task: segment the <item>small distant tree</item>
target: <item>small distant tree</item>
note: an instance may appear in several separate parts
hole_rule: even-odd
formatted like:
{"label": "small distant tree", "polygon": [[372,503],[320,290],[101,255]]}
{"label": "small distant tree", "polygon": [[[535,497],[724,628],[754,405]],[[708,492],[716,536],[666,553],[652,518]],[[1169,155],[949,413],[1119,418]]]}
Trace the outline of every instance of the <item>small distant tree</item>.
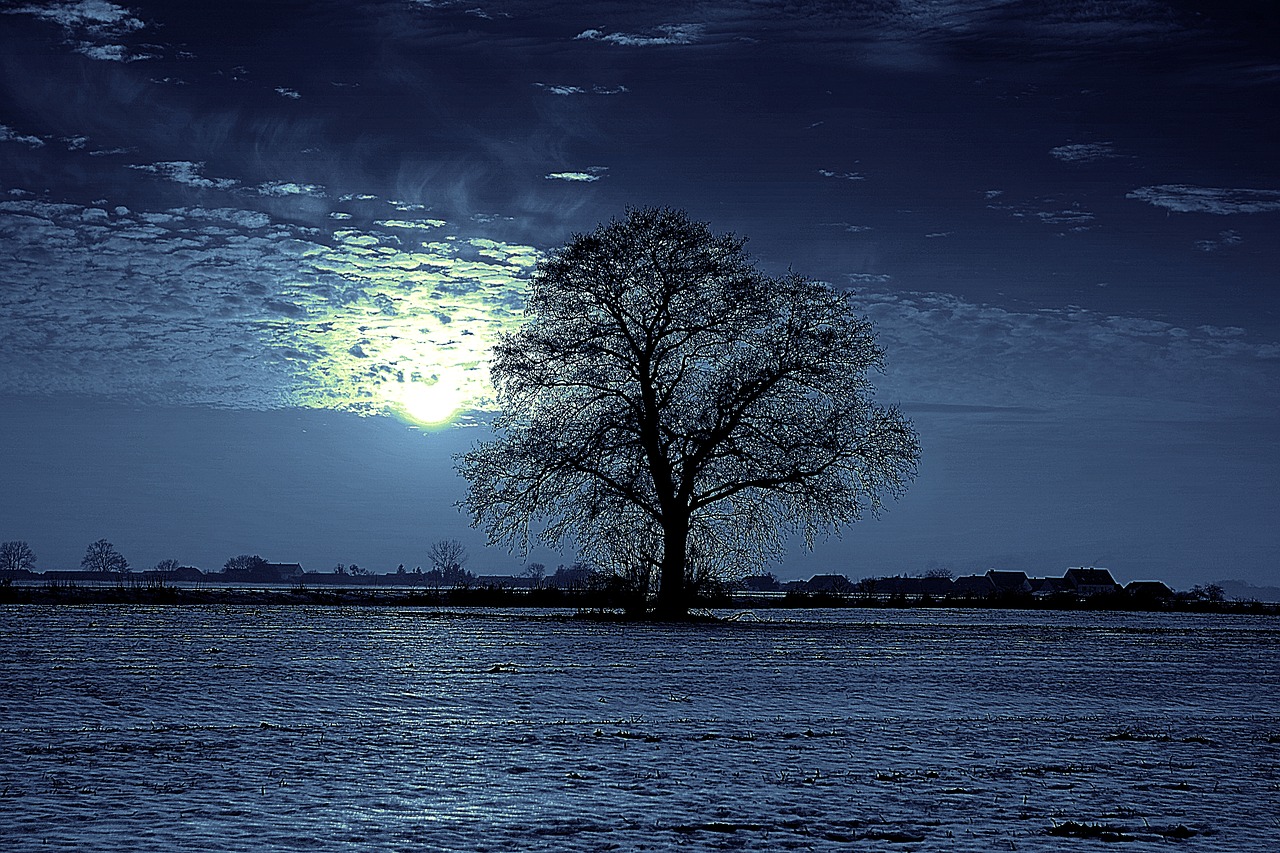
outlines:
{"label": "small distant tree", "polygon": [[404,564],[399,564],[396,571],[396,575],[406,575],[406,570]]}
{"label": "small distant tree", "polygon": [[33,570],[36,560],[35,555],[26,541],[17,540],[0,543],[0,570],[9,571]]}
{"label": "small distant tree", "polygon": [[364,568],[352,563],[347,570],[351,576],[366,576],[371,575],[372,571]]}
{"label": "small distant tree", "polygon": [[551,578],[551,585],[560,589],[584,589],[591,585],[594,573],[591,566],[583,561],[576,561],[571,566],[559,565]]}
{"label": "small distant tree", "polygon": [[534,562],[527,565],[523,571],[522,576],[530,579],[532,586],[536,588],[541,586],[546,576],[546,566],[539,562]]}
{"label": "small distant tree", "polygon": [[913,479],[920,451],[915,430],[897,408],[875,404],[869,374],[882,369],[883,355],[869,320],[857,313],[852,294],[796,274],[773,277],[759,270],[734,235],[717,235],[679,210],[639,209],[572,240],[541,262],[531,280],[523,326],[497,343],[490,371],[502,412],[495,424],[497,438],[457,458],[469,485],[465,507],[490,540],[527,552],[533,536],[556,548],[571,540],[590,562],[654,593],[656,614],[676,618],[685,615],[699,591],[782,557],[786,536],[799,533],[807,544],[879,511]]}
{"label": "small distant tree", "polygon": [[180,567],[180,563],[175,559],[165,559],[157,563],[154,567],[155,572],[170,573],[174,572]]}
{"label": "small distant tree", "polygon": [[953,573],[950,569],[941,567],[929,568],[922,577],[934,579],[945,579],[950,580],[954,577]]}
{"label": "small distant tree", "polygon": [[258,572],[267,565],[267,560],[257,555],[242,554],[226,560],[223,571],[228,574],[246,574]]}
{"label": "small distant tree", "polygon": [[129,563],[115,548],[107,539],[101,539],[89,544],[81,564],[82,570],[105,573],[126,573],[130,571]]}
{"label": "small distant tree", "polygon": [[428,572],[433,582],[442,585],[454,586],[467,585],[474,577],[465,570],[469,557],[464,546],[458,540],[449,539],[435,541],[428,550],[428,558],[433,568]]}
{"label": "small distant tree", "polygon": [[1197,585],[1192,589],[1192,594],[1195,598],[1206,601],[1216,603],[1224,602],[1226,598],[1225,590],[1221,585],[1214,583],[1202,585]]}

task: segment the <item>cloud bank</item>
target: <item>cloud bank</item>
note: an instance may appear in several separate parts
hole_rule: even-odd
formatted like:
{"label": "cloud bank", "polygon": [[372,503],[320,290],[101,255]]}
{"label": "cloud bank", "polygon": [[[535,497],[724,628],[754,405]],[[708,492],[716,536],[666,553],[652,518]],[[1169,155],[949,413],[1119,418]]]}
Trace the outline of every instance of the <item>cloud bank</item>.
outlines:
{"label": "cloud bank", "polygon": [[289,225],[259,211],[229,207],[186,207],[147,212],[15,198],[0,202],[0,249],[7,258],[6,310],[0,316],[0,391],[12,394],[101,396],[147,402],[261,409],[293,406],[395,414],[424,389],[445,384],[464,408],[483,409],[492,405],[486,360],[497,335],[519,321],[523,283],[538,258],[534,248],[455,233],[441,220],[386,219],[362,228],[337,227],[332,233]]}
{"label": "cloud bank", "polygon": [[1206,213],[1221,215],[1280,212],[1280,190],[1262,189],[1234,189],[1203,187],[1181,184],[1166,184],[1139,188],[1127,194],[1127,198],[1138,200],[1179,213]]}

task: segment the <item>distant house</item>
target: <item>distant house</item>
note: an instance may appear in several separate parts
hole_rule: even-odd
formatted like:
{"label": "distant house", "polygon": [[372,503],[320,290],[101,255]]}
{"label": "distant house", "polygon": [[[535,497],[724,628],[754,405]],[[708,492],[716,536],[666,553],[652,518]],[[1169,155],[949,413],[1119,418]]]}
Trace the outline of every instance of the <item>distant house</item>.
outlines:
{"label": "distant house", "polygon": [[301,565],[296,563],[272,563],[264,561],[247,567],[226,569],[221,573],[227,581],[233,581],[239,583],[281,583],[296,582],[302,580],[305,574]]}
{"label": "distant house", "polygon": [[970,576],[963,576],[955,579],[952,584],[953,595],[969,598],[984,598],[995,594],[999,591],[993,581],[987,575],[972,575]]}
{"label": "distant house", "polygon": [[844,595],[854,592],[854,585],[847,576],[835,574],[813,575],[807,582],[805,586],[806,591],[812,593],[831,593]]}
{"label": "distant house", "polygon": [[0,571],[0,579],[12,580],[29,579],[38,577],[37,573],[29,569],[4,569]]}
{"label": "distant house", "polygon": [[63,582],[90,581],[118,583],[130,575],[113,572],[74,570],[56,570],[43,572],[43,578],[48,581]]}
{"label": "distant house", "polygon": [[1023,593],[1032,591],[1032,586],[1028,577],[1023,571],[1004,571],[991,569],[985,575],[994,585],[998,593]]}
{"label": "distant house", "polygon": [[901,577],[874,578],[873,592],[878,595],[897,595],[909,597],[944,597],[954,593],[954,584],[950,578],[940,577]]}
{"label": "distant house", "polygon": [[752,592],[765,592],[776,591],[780,589],[780,584],[777,578],[771,574],[757,575],[743,577],[741,581],[744,590]]}
{"label": "distant house", "polygon": [[1126,585],[1124,590],[1131,598],[1141,601],[1165,601],[1174,599],[1174,592],[1164,582],[1154,581],[1133,581]]}
{"label": "distant house", "polygon": [[1065,573],[1064,578],[1076,594],[1083,596],[1110,594],[1115,592],[1120,588],[1112,577],[1109,571],[1105,569],[1079,567],[1070,569]]}
{"label": "distant house", "polygon": [[274,574],[280,581],[285,582],[297,579],[303,576],[305,573],[302,566],[296,563],[285,564],[267,563],[262,568],[263,574]]}
{"label": "distant house", "polygon": [[1074,589],[1065,578],[1039,578],[1031,582],[1033,596],[1037,598],[1047,598],[1055,595],[1073,593]]}
{"label": "distant house", "polygon": [[140,573],[141,579],[145,581],[190,582],[198,582],[205,579],[205,573],[196,567],[185,566],[170,570],[147,570]]}

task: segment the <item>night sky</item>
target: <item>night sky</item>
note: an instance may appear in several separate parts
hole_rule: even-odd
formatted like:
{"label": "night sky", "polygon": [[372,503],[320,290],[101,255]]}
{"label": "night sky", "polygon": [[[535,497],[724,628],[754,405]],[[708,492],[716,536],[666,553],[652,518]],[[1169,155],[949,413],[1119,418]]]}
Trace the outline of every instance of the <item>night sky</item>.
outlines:
{"label": "night sky", "polygon": [[[1118,579],[1161,578],[1180,588],[1222,578],[1280,582],[1280,34],[1271,2],[872,0],[866,2],[572,3],[549,0],[365,0],[124,2],[2,2],[0,10],[0,539],[28,541],[42,570],[78,568],[87,543],[105,536],[140,570],[168,557],[212,571],[240,552],[321,571],[349,562],[382,572],[424,564],[432,540],[461,538],[478,573],[517,573],[521,559],[484,544],[453,505],[465,493],[451,457],[489,434],[488,347],[521,320],[522,288],[540,254],[634,205],[672,206],[743,237],[764,270],[793,270],[856,291],[889,356],[878,399],[899,403],[917,426],[924,451],[917,483],[881,520],[865,520],[775,569],[783,577],[1013,569],[1044,576],[1078,565],[1108,566]],[[550,566],[574,556],[536,552]]]}

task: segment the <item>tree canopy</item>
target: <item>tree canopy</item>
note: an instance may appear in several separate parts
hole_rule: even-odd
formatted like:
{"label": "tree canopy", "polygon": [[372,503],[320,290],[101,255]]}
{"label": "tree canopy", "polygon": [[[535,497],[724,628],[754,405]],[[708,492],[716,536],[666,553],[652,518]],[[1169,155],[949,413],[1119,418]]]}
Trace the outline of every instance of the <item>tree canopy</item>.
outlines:
{"label": "tree canopy", "polygon": [[541,261],[530,283],[523,325],[496,345],[491,370],[502,413],[495,422],[496,439],[459,456],[459,468],[470,484],[464,505],[491,541],[527,550],[534,536],[556,548],[572,538],[582,556],[633,581],[644,594],[656,589],[659,615],[680,616],[699,584],[736,572],[751,571],[780,556],[785,538],[798,532],[808,544],[882,508],[885,498],[899,495],[914,476],[920,449],[911,423],[895,408],[874,404],[868,373],[882,369],[883,357],[869,321],[856,312],[851,294],[791,273],[776,277],[760,272],[739,240],[671,209],[638,209],[573,239]]}
{"label": "tree canopy", "polygon": [[92,543],[87,547],[86,552],[81,564],[82,568],[87,571],[125,573],[130,571],[129,563],[115,548],[107,539],[101,539]]}
{"label": "tree canopy", "polygon": [[33,569],[36,561],[34,553],[26,541],[19,540],[0,542],[0,570],[9,571],[21,571]]}

